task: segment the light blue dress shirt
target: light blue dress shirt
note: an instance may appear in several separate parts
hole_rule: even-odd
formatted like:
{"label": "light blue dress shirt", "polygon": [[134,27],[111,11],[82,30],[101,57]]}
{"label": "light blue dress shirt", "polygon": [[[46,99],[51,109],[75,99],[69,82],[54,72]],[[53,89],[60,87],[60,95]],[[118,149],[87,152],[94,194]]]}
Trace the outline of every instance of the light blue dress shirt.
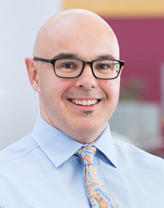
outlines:
{"label": "light blue dress shirt", "polygon": [[[83,171],[80,158],[74,154],[77,150],[84,145],[74,140],[55,128],[46,123],[39,115],[34,129],[32,133],[19,141],[0,152],[0,207],[5,208],[86,208],[90,208],[85,189],[83,179]],[[95,159],[95,165],[97,166],[99,176],[104,183],[106,188],[112,196],[118,207],[119,208],[164,208],[164,160],[160,158],[151,155],[129,144],[113,139],[111,136],[109,126],[93,144],[98,150]]]}

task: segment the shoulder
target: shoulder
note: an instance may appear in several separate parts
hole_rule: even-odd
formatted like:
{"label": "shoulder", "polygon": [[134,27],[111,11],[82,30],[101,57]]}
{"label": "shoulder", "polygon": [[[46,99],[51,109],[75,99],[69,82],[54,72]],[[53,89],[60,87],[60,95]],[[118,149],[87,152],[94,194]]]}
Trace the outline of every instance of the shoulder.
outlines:
{"label": "shoulder", "polygon": [[113,141],[115,148],[117,156],[117,158],[120,158],[120,160],[135,164],[141,167],[143,166],[145,167],[149,167],[158,168],[162,170],[164,173],[164,159],[161,158],[153,155],[131,144],[121,141],[113,139]]}
{"label": "shoulder", "polygon": [[0,167],[11,162],[19,159],[24,157],[37,148],[38,146],[35,142],[30,135],[27,135],[27,136],[23,138],[17,142],[11,145],[0,151]]}

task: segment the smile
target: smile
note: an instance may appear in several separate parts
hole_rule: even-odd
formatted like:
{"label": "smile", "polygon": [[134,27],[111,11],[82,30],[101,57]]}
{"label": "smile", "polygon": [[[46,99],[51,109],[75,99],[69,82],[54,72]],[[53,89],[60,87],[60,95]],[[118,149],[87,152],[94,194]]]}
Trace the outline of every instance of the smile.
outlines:
{"label": "smile", "polygon": [[88,106],[94,105],[95,104],[99,102],[100,100],[95,99],[91,100],[80,100],[74,99],[70,99],[71,102],[77,105]]}

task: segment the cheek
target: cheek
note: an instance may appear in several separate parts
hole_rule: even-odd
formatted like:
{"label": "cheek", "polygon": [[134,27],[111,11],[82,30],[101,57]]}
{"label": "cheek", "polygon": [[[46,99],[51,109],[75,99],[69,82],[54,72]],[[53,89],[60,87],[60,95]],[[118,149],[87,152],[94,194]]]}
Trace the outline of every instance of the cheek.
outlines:
{"label": "cheek", "polygon": [[105,82],[107,86],[108,84],[111,88],[112,84],[111,81],[107,80]]}
{"label": "cheek", "polygon": [[105,89],[107,90],[105,90],[109,98],[113,98],[112,97],[117,99],[119,96],[120,83],[119,80],[106,80],[105,83]]}
{"label": "cheek", "polygon": [[49,94],[47,95],[52,96],[52,98],[57,96],[57,98],[62,97],[62,95],[65,91],[67,87],[66,82],[63,81],[63,79],[56,77],[54,73],[51,73],[47,74],[47,76],[44,76],[41,80],[40,84],[41,88],[41,92],[45,94]]}

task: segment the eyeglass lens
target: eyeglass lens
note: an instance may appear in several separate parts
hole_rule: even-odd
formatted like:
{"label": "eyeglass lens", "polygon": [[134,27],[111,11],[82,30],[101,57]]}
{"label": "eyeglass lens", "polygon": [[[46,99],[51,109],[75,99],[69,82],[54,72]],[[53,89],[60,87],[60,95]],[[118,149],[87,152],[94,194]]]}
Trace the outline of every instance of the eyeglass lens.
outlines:
{"label": "eyeglass lens", "polygon": [[[81,60],[75,59],[57,59],[55,63],[55,71],[58,76],[63,77],[76,77],[80,74],[83,67],[83,63]],[[95,76],[99,78],[113,78],[117,77],[120,69],[120,64],[118,61],[112,60],[96,60],[98,61],[94,61],[92,66]]]}

